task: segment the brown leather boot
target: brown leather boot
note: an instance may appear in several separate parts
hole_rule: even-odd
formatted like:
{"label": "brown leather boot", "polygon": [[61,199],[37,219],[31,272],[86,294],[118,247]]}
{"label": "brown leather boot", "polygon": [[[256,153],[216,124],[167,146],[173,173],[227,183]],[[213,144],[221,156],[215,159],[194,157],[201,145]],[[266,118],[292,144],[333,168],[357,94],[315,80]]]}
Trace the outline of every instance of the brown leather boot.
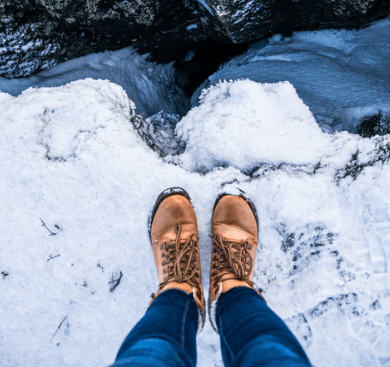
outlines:
{"label": "brown leather boot", "polygon": [[236,287],[246,287],[255,289],[261,297],[261,291],[255,288],[253,281],[254,270],[257,247],[258,235],[258,223],[256,211],[252,202],[248,199],[242,196],[223,194],[218,197],[215,204],[212,219],[212,238],[213,242],[210,278],[209,301],[209,314],[211,323],[215,331],[218,333],[217,326],[215,320],[215,314],[217,301],[220,295]]}
{"label": "brown leather boot", "polygon": [[201,277],[201,268],[198,241],[198,232],[196,215],[187,192],[180,188],[170,188],[161,193],[157,200],[152,213],[150,224],[150,236],[158,275],[159,289],[152,297],[151,303],[160,294],[169,289],[175,289],[182,290],[189,294],[192,294],[198,306],[200,327],[199,331],[203,328],[205,317],[205,303]]}

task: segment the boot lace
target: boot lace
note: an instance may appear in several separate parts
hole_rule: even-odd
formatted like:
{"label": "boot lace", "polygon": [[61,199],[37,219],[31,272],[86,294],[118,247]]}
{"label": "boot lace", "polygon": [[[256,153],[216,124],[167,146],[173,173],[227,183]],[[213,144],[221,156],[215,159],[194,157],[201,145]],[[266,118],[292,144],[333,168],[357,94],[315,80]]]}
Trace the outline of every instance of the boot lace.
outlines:
{"label": "boot lace", "polygon": [[187,283],[197,288],[199,292],[200,277],[198,263],[198,254],[197,239],[194,239],[194,234],[191,234],[187,239],[181,240],[180,238],[182,226],[178,224],[175,228],[176,237],[174,241],[161,243],[160,249],[165,251],[162,256],[166,258],[162,263],[163,266],[167,266],[164,270],[165,276],[163,281],[159,286],[159,291],[169,283],[173,282],[182,283]]}
{"label": "boot lace", "polygon": [[238,242],[229,241],[225,239],[217,233],[212,239],[215,246],[214,250],[215,254],[212,269],[211,277],[214,277],[213,287],[217,288],[221,280],[222,276],[224,276],[224,280],[233,279],[247,282],[252,288],[255,284],[249,278],[253,265],[253,261],[249,251],[252,249],[252,245],[246,241]]}

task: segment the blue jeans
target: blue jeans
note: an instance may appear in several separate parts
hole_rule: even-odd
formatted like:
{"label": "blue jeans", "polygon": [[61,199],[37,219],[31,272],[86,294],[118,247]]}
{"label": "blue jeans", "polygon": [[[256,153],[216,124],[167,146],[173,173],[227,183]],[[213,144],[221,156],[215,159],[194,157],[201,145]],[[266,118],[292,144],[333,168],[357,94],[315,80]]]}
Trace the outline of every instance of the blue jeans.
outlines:
{"label": "blue jeans", "polygon": [[[217,306],[216,318],[221,341],[221,347],[223,360],[226,367],[240,366],[251,367],[307,367],[312,366],[299,343],[285,324],[266,304],[254,290],[243,287],[238,287],[220,296]],[[178,290],[168,290],[157,297],[149,308],[144,316],[128,335],[119,350],[116,361],[111,367],[139,367],[148,366],[171,367],[194,367],[196,363],[196,336],[198,325],[198,313],[196,304],[192,296]]]}

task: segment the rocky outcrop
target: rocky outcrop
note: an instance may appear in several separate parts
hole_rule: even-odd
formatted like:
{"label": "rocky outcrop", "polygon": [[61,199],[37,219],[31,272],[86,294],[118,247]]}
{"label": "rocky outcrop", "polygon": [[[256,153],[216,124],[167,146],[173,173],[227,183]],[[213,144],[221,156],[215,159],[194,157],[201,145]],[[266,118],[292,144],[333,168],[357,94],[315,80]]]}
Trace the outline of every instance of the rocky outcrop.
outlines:
{"label": "rocky outcrop", "polygon": [[31,75],[51,67],[60,62],[88,54],[108,50],[117,50],[131,45],[140,53],[150,53],[152,60],[162,63],[181,59],[200,42],[209,39],[224,43],[240,43],[253,41],[274,33],[287,33],[297,30],[335,27],[340,28],[349,28],[358,27],[390,14],[390,2],[382,0],[197,0],[56,0],[0,0],[0,76],[10,78]]}
{"label": "rocky outcrop", "polygon": [[0,77],[15,77],[31,75],[65,60],[107,50],[116,50],[133,45],[141,54],[152,53],[154,61],[167,62],[182,57],[191,48],[191,44],[197,43],[206,37],[200,30],[200,22],[197,8],[199,4],[188,1],[143,0],[0,0]]}
{"label": "rocky outcrop", "polygon": [[236,43],[248,42],[275,33],[291,33],[292,31],[322,29],[327,28],[356,28],[375,20],[387,16],[390,12],[390,2],[383,0],[321,0],[317,1],[305,0],[205,0],[203,2],[208,6],[209,12],[212,12],[214,21],[222,32],[232,41]]}

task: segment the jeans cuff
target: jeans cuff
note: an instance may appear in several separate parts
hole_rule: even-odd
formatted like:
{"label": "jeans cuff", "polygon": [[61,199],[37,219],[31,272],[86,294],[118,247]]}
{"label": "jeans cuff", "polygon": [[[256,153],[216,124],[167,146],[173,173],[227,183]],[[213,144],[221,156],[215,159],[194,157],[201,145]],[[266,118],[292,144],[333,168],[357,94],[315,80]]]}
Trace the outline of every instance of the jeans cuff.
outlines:
{"label": "jeans cuff", "polygon": [[[254,292],[266,303],[267,303],[265,299],[260,290],[254,287],[253,288],[243,287],[237,287],[230,290],[225,293],[222,293],[222,282],[220,288],[217,294],[215,301],[209,303],[209,316],[212,327],[215,332],[219,334],[217,323],[217,313],[219,304],[221,301],[223,302],[222,307],[223,309],[224,303],[230,302],[229,298],[234,297],[238,293],[244,291],[244,292],[249,291],[250,293]],[[222,300],[219,298],[222,297]]]}
{"label": "jeans cuff", "polygon": [[[199,305],[194,295],[195,295],[195,289],[194,289],[192,294],[192,298],[196,304],[198,316],[198,322],[197,335],[199,335],[202,330],[203,330],[205,322],[206,315],[205,313],[205,309],[202,309]],[[168,293],[168,294],[173,291],[176,291],[181,292],[187,295],[191,295],[191,293],[189,293],[181,289],[176,288],[172,288],[164,291],[155,296],[152,293],[152,298],[148,306],[148,308],[150,307],[157,298],[162,296],[164,294]]]}

